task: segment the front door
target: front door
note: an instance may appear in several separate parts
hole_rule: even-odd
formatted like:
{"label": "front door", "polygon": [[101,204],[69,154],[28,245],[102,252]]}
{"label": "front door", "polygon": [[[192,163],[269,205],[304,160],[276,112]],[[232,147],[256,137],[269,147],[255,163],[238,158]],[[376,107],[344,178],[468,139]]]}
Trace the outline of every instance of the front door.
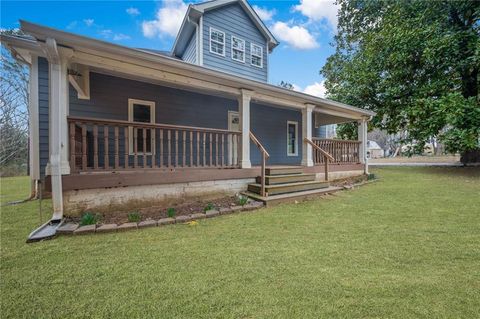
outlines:
{"label": "front door", "polygon": [[[237,161],[238,151],[238,142],[235,138],[234,140],[229,134],[228,141],[228,164],[231,165],[234,163],[239,162]],[[233,131],[240,131],[240,126],[239,113],[234,111],[228,111],[228,130]]]}

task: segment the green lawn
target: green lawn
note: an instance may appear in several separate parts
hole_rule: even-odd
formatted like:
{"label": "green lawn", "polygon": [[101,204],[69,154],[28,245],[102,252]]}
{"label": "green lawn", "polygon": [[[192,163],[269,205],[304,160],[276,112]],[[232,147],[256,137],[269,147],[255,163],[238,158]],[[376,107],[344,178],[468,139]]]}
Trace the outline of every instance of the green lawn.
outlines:
{"label": "green lawn", "polygon": [[[460,168],[384,168],[374,170],[382,180],[358,189],[316,200],[264,209],[251,214],[236,214],[199,222],[197,226],[178,225],[124,233],[76,237],[63,237],[35,244],[25,244],[26,235],[39,223],[38,202],[1,207],[1,318],[253,318],[478,318],[480,311],[480,170]],[[24,178],[1,179],[2,202],[24,198],[28,192],[28,180]]]}

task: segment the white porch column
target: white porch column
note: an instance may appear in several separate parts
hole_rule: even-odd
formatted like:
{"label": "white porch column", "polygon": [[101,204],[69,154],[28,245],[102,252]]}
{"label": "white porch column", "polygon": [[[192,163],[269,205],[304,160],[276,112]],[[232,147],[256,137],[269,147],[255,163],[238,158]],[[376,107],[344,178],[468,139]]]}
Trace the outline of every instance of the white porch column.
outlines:
{"label": "white porch column", "polygon": [[363,118],[362,120],[358,122],[358,140],[361,142],[359,152],[360,162],[365,165],[365,173],[368,174],[368,169],[367,148],[367,126],[368,122],[367,119]]}
{"label": "white porch column", "polygon": [[32,54],[31,59],[29,79],[29,153],[29,163],[30,177],[33,186],[40,178],[39,157],[39,108],[38,101],[39,97],[38,88],[38,57],[33,55]]}
{"label": "white porch column", "polygon": [[252,92],[248,90],[242,89],[241,94],[238,99],[238,105],[240,121],[241,134],[241,145],[240,164],[240,168],[251,168],[250,151],[250,104]]}
{"label": "white porch column", "polygon": [[[315,106],[311,104],[306,104],[304,109],[302,109],[302,137],[311,140],[312,138],[312,113]],[[308,167],[314,166],[313,157],[313,150],[311,145],[302,141],[302,163],[301,161],[302,166],[310,166]]]}
{"label": "white porch column", "polygon": [[53,38],[47,38],[46,43],[46,50],[49,63],[49,162],[46,169],[47,174],[51,174],[53,211],[54,210],[52,219],[57,220],[63,217],[62,175],[70,174],[70,168],[68,158],[68,125],[67,121],[68,107],[68,89],[67,60],[59,54],[56,42]]}

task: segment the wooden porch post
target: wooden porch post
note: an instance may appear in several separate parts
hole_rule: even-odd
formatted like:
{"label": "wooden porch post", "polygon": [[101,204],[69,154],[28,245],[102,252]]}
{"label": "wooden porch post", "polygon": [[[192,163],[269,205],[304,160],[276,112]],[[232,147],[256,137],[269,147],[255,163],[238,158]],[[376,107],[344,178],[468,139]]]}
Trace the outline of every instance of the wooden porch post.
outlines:
{"label": "wooden porch post", "polygon": [[38,196],[37,184],[40,179],[39,148],[39,115],[38,100],[39,96],[38,89],[38,57],[35,55],[31,55],[29,86],[29,101],[28,99],[29,107],[29,157],[30,177],[32,184],[32,195]]}
{"label": "wooden porch post", "polygon": [[[312,137],[312,113],[315,105],[310,104],[306,104],[304,109],[302,109],[302,137],[303,135],[302,142],[306,138],[311,141]],[[307,166],[309,167],[314,166],[313,157],[313,151],[312,146],[308,143],[303,143],[302,152],[302,163],[301,161],[302,166]]]}
{"label": "wooden porch post", "polygon": [[358,139],[361,143],[359,149],[359,154],[360,162],[364,165],[365,169],[365,173],[368,174],[368,169],[367,148],[367,119],[364,118],[358,122]]}
{"label": "wooden porch post", "polygon": [[250,151],[250,106],[251,96],[253,92],[248,90],[242,89],[241,94],[238,99],[238,105],[240,121],[241,133],[241,145],[240,164],[240,168],[251,168]]}
{"label": "wooden porch post", "polygon": [[57,220],[62,219],[63,214],[62,175],[66,175],[70,174],[70,168],[68,158],[68,126],[67,122],[68,108],[68,91],[67,62],[66,58],[59,53],[55,39],[46,38],[46,50],[49,63],[49,152],[49,161],[46,168],[46,173],[51,175],[52,189],[53,215],[52,219]]}

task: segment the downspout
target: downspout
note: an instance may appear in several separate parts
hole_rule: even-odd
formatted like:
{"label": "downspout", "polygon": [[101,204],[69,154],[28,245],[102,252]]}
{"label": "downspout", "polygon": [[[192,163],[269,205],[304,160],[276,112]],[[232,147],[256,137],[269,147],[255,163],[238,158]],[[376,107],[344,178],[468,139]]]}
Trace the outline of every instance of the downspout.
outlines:
{"label": "downspout", "polygon": [[200,60],[199,47],[199,24],[194,21],[189,18],[191,17],[187,17],[187,21],[195,26],[195,41],[196,45],[195,50],[195,64],[199,65]]}

